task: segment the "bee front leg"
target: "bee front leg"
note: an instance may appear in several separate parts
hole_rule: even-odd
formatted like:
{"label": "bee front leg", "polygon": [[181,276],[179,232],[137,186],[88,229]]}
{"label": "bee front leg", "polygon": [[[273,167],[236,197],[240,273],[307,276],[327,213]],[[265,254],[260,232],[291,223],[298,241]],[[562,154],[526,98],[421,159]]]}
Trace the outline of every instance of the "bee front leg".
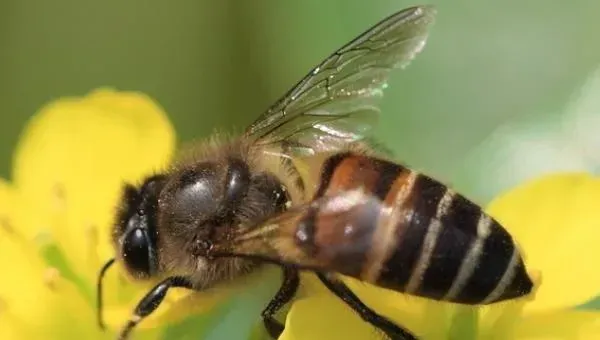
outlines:
{"label": "bee front leg", "polygon": [[297,270],[289,267],[283,267],[283,281],[279,289],[262,313],[263,321],[266,329],[272,338],[277,339],[283,331],[284,327],[280,322],[275,319],[274,315],[287,303],[294,297],[299,285],[299,276]]}
{"label": "bee front leg", "polygon": [[321,281],[330,291],[341,299],[358,314],[365,321],[371,324],[386,334],[391,340],[417,340],[417,338],[409,332],[383,316],[376,313],[362,302],[358,296],[353,293],[351,289],[338,279],[323,273],[317,273],[318,277]]}
{"label": "bee front leg", "polygon": [[140,300],[135,309],[133,314],[125,326],[121,330],[117,339],[120,340],[126,340],[135,326],[154,311],[161,303],[164,299],[169,289],[175,287],[192,289],[192,285],[188,279],[184,277],[175,276],[173,277],[169,277],[162,281],[154,287]]}

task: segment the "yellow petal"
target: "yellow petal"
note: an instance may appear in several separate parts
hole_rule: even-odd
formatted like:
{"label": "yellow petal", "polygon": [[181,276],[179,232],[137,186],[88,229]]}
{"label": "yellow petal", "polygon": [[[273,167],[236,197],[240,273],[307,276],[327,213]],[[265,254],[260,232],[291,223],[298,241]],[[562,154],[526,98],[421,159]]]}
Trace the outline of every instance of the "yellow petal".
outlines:
{"label": "yellow petal", "polygon": [[350,309],[345,307],[340,301],[330,296],[316,296],[295,301],[290,310],[287,317],[284,331],[279,340],[329,339],[377,339],[378,335],[374,329],[364,322],[355,314]]}
{"label": "yellow petal", "polygon": [[2,249],[2,256],[5,260],[0,262],[0,272],[7,273],[0,281],[0,321],[3,339],[31,339],[44,338],[46,333],[59,338],[72,325],[71,331],[80,334],[87,334],[91,329],[93,315],[92,311],[73,285],[69,281],[63,280],[59,272],[54,268],[47,268],[35,254],[34,250],[18,239],[9,234],[3,234],[0,238],[0,249]]}
{"label": "yellow petal", "polygon": [[[0,238],[0,247],[3,256],[12,260],[0,262],[0,272],[11,274],[3,276],[0,282],[0,338],[4,340],[33,339],[62,339],[74,337],[84,339],[115,339],[115,334],[101,332],[96,323],[95,312],[74,284],[62,277],[61,273],[55,268],[48,267],[36,256],[34,251],[11,238]],[[144,339],[151,339],[152,332],[144,332]],[[122,323],[127,319],[121,319]]]}
{"label": "yellow petal", "polygon": [[[226,299],[229,295],[226,291],[213,292],[191,292],[186,289],[175,289],[170,290],[165,299],[155,311],[138,325],[138,329],[152,329],[165,324],[175,322],[194,315],[200,315],[205,314],[212,310],[219,303]],[[115,331],[119,330],[132,314],[134,309],[137,304],[144,296],[150,290],[150,286],[141,289],[136,284],[137,292],[130,297],[123,304],[115,304],[110,294],[105,301],[107,306],[104,314],[104,318],[108,329]],[[125,283],[124,284],[131,285],[131,283]]]}
{"label": "yellow petal", "polygon": [[[280,339],[286,340],[315,339],[381,339],[381,334],[372,326],[363,320],[349,307],[336,296],[331,293],[317,280],[311,276],[303,276],[298,300],[293,303],[286,319],[286,327]],[[425,339],[437,339],[440,333],[430,325],[435,324],[443,331],[447,331],[444,327],[445,321],[439,320],[447,317],[444,309],[449,305],[409,296],[378,288],[349,278],[344,278],[344,283],[368,306],[375,311]]]}
{"label": "yellow petal", "polygon": [[515,338],[522,339],[573,340],[593,340],[600,339],[600,312],[590,311],[559,310],[540,313],[533,313],[521,319],[516,327]]}
{"label": "yellow petal", "polygon": [[[237,295],[252,291],[256,292],[269,286],[264,283],[280,279],[280,269],[267,267],[251,273],[242,279],[224,283],[205,291],[191,291],[187,289],[171,289],[159,307],[137,327],[141,329],[153,329],[160,325],[173,324],[189,317],[203,317],[216,308]],[[121,293],[121,300],[116,294],[107,294],[105,301],[107,305],[105,316],[105,321],[109,329],[118,330],[131,314],[135,306],[152,287],[154,283],[125,283],[117,277],[123,275],[117,270],[107,273],[107,280],[113,280],[122,284],[117,291]],[[123,286],[128,286],[129,294],[122,294]],[[269,296],[275,292],[267,292]]]}
{"label": "yellow petal", "polygon": [[[4,180],[0,177],[0,238],[11,236],[18,236],[15,227],[15,208],[16,210],[15,194],[13,188]],[[0,265],[2,262],[0,260]]]}
{"label": "yellow petal", "polygon": [[104,89],[95,91],[83,97],[59,99],[42,108],[30,122],[22,135],[14,160],[14,182],[21,195],[22,204],[28,208],[27,224],[19,226],[30,237],[46,232],[59,245],[77,270],[84,270],[87,278],[92,278],[100,265],[100,261],[111,256],[113,252],[108,242],[113,211],[123,181],[137,181],[143,176],[162,168],[170,158],[175,144],[174,132],[162,109],[146,95],[132,92],[120,92]]}
{"label": "yellow petal", "polygon": [[15,198],[16,194],[9,184],[0,179],[0,245],[1,255],[4,260],[0,262],[0,273],[5,273],[0,281],[0,339],[23,339],[60,338],[71,332],[82,335],[89,339],[100,338],[100,334],[93,323],[93,311],[72,283],[64,279],[56,268],[46,266],[37,255],[37,251],[33,244],[21,235],[18,229],[19,222],[14,213],[19,209],[18,202]]}
{"label": "yellow petal", "polygon": [[600,258],[600,209],[598,203],[600,199],[600,179],[587,174],[570,173],[549,175],[522,185],[500,196],[489,205],[489,212],[496,218],[512,233],[523,250],[527,265],[530,269],[541,272],[541,283],[535,295],[535,300],[525,306],[525,311],[534,311],[574,306],[586,302],[598,294],[600,285],[600,273],[594,260]]}

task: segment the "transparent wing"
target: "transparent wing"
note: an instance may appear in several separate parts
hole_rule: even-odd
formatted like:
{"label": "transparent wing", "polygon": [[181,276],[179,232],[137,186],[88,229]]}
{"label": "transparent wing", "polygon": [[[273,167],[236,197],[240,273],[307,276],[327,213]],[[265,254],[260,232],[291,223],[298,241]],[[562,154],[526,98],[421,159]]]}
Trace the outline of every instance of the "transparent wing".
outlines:
{"label": "transparent wing", "polygon": [[360,188],[338,193],[334,195],[321,197],[311,202],[296,206],[255,226],[245,229],[239,229],[236,234],[212,247],[213,254],[224,256],[243,256],[271,262],[282,263],[306,269],[330,271],[352,276],[359,275],[366,255],[377,243],[373,236],[379,224],[385,220],[385,209],[382,209],[382,201]]}
{"label": "transparent wing", "polygon": [[311,153],[339,148],[346,143],[365,138],[378,119],[380,99],[390,73],[394,68],[405,67],[425,45],[428,29],[434,20],[435,10],[427,5],[403,10],[385,19],[331,55],[311,71],[284,96],[247,128],[246,135],[259,145],[285,142],[294,149]]}

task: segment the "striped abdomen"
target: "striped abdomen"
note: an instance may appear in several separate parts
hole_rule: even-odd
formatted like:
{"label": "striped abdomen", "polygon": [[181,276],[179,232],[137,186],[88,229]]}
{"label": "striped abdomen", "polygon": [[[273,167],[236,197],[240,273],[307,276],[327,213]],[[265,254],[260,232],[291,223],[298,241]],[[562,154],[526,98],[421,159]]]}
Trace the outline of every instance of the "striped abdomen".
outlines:
{"label": "striped abdomen", "polygon": [[328,262],[324,267],[336,269],[340,272],[390,289],[430,298],[468,304],[485,304],[526,295],[531,291],[532,285],[517,247],[508,232],[472,202],[435,180],[394,163],[362,155],[346,153],[332,156],[324,163],[321,174],[321,182],[315,195],[315,202],[339,195],[340,199],[348,192],[365,192],[363,200],[345,204],[355,204],[342,213],[341,203],[327,201],[329,206],[313,204],[298,221],[296,243],[316,261]]}

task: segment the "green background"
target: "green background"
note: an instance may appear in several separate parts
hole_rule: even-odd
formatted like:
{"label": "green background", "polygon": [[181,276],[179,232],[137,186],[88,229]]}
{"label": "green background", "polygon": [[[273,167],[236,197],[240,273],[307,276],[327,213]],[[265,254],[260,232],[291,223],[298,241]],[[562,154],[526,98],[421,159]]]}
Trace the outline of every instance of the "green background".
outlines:
{"label": "green background", "polygon": [[[168,112],[182,141],[203,137],[216,128],[242,129],[325,56],[385,16],[415,3],[404,1],[273,1],[164,1],[0,0],[0,176],[9,178],[11,153],[28,118],[46,102],[63,95],[80,95],[101,86],[144,91],[156,99]],[[593,150],[600,150],[595,131],[600,131],[600,103],[594,102],[594,83],[583,92],[582,87],[600,63],[599,22],[600,1],[509,0],[490,2],[471,0],[433,1],[440,12],[426,49],[408,69],[394,74],[384,100],[382,122],[375,134],[406,163],[448,182],[482,204],[499,191],[540,172],[569,169],[597,170],[600,163]]]}
{"label": "green background", "polygon": [[[166,108],[182,140],[202,137],[216,128],[243,128],[326,55],[385,16],[412,4],[407,1],[197,1],[161,1],[1,0],[0,8],[0,175],[9,176],[11,152],[26,121],[41,105],[58,96],[83,94],[96,87],[105,86],[143,91],[154,97]],[[503,124],[527,119],[541,125],[564,113],[569,99],[600,61],[600,44],[592,43],[598,39],[600,3],[596,1],[551,2],[542,0],[484,2],[462,0],[434,2],[439,10],[438,19],[425,51],[408,69],[393,76],[383,106],[384,112],[377,136],[393,149],[401,160],[451,183],[477,200],[487,200],[498,188],[486,184],[480,167],[491,161],[502,162],[476,148]]]}

